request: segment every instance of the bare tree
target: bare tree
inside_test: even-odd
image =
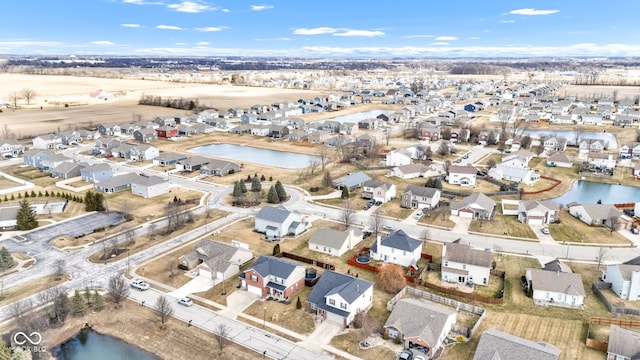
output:
[[[174,313],[174,310],[170,302],[166,296],[162,295],[157,298],[155,306],[155,310],[160,320],[161,324],[161,328],[165,329],[165,324],[168,320]]]
[[[430,229],[426,228],[422,231],[421,236],[421,238],[423,242],[424,242],[428,241],[431,237],[432,234],[431,233]]]
[[[124,238],[125,236],[127,246],[130,246],[134,244],[135,232],[133,227],[127,227],[127,228],[124,233]]]
[[[344,200],[343,203],[342,209],[340,214],[340,218],[341,222],[345,227],[345,228],[349,228],[353,221],[354,220],[356,211],[353,205],[349,200]]]
[[[5,139],[11,138],[12,137],[12,133],[9,129],[9,128],[8,124],[4,124],[2,130],[2,137]]]
[[[59,259],[55,261],[56,273],[57,276],[61,276],[63,275],[65,271],[66,261],[63,259]]]
[[[230,327],[226,323],[222,322],[216,326],[215,339],[219,349],[219,353],[222,354],[224,348],[230,344],[230,338],[229,340],[230,332]]]
[[[18,101],[22,99],[21,98],[20,96],[17,92],[13,92],[10,96],[9,94],[9,100],[11,101],[11,105],[12,103],[14,109],[17,109],[18,107]]]
[[[325,170],[325,171],[322,178],[322,186],[326,188],[331,188],[333,184],[333,180],[329,170]]]
[[[389,144],[390,138],[392,134],[392,133],[391,129],[384,129],[382,133],[385,140],[385,145],[388,146]]]
[[[382,217],[378,210],[375,210],[369,220],[369,225],[370,223],[371,228],[373,228],[373,233],[376,238],[380,233],[382,230],[386,222],[385,221]]]
[[[514,108],[510,106],[504,106],[500,108],[499,108],[497,114],[502,134],[506,134],[508,125],[512,120],[512,117]]]
[[[318,151],[318,157],[320,161],[321,169],[323,171],[324,171],[328,163],[329,159],[329,149],[325,146],[321,146]]]
[[[310,158],[309,160],[308,171],[310,176],[312,176],[316,173],[315,172],[320,164],[321,160],[317,158]]]
[[[113,301],[117,307],[120,307],[120,303],[129,295],[129,287],[124,276],[122,272],[118,273],[109,278],[107,289]]]
[[[358,337],[361,343],[365,343],[368,338],[375,333],[378,333],[381,329],[381,325],[379,321],[375,317],[371,316],[367,311],[361,311],[356,314],[354,322],[354,327],[359,328]]]
[[[22,96],[26,101],[28,106],[30,103],[34,98],[36,95],[36,91],[30,88],[24,88],[22,91]]]
[[[607,249],[601,246],[601,247],[598,248],[597,257],[596,255],[597,263],[597,270],[599,270],[601,264],[605,255],[606,255],[607,251]]]
[[[513,122],[511,126],[511,131],[513,138],[521,137],[528,128],[529,123],[524,119],[520,118],[516,118]]]
[[[611,212],[606,220],[606,222],[609,228],[611,233],[617,230],[619,226],[619,225],[618,221],[620,217],[620,213],[616,211],[611,211]]]

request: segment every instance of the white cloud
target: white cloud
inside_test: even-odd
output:
[[[116,44],[110,41],[94,41],[89,43],[96,45],[114,45]]]
[[[436,37],[433,35],[408,35],[406,36],[402,36],[402,38],[410,39],[415,38],[431,38]]]
[[[337,32],[333,34],[333,36],[350,37],[372,37],[385,36],[384,32],[380,31],[357,30],[344,30],[343,32],[337,33]]]
[[[472,40],[478,40],[481,38],[477,37],[470,37],[467,39]]]
[[[195,46],[203,46],[210,45],[210,43],[208,42],[199,42],[195,44],[197,45]]]
[[[453,41],[458,40],[458,38],[454,36],[440,36],[435,38],[436,41]]]
[[[255,41],[263,42],[270,41],[291,41],[295,39],[285,37],[281,37],[279,38],[275,38],[271,39],[267,38],[257,38],[253,40]]]
[[[121,24],[119,25],[123,27],[134,28],[139,28],[142,26],[139,24]]]
[[[126,3],[138,5],[164,5],[164,3],[160,2],[151,1],[137,0],[123,0],[123,3]]]
[[[165,25],[160,25],[156,26],[157,29],[170,30],[182,30],[182,28],[177,26]]]
[[[541,10],[530,8],[521,8],[523,9],[519,9],[513,10],[509,12],[510,14],[523,15],[531,16],[536,15],[547,15],[557,13],[560,11],[558,10]]]
[[[228,29],[228,27],[224,26],[219,26],[217,27],[209,27],[199,28],[195,28],[195,30],[202,32],[217,32],[226,29]]]
[[[273,9],[275,7],[271,5],[251,5],[251,10],[254,11],[261,11],[269,9]]]
[[[229,13],[230,11],[231,10],[225,8],[220,10],[222,12]]]
[[[209,5],[201,3],[190,1],[182,1],[184,2],[173,4],[167,5],[168,8],[175,10],[179,12],[193,13],[197,13],[210,10],[216,10]]]
[[[180,46],[184,46],[188,45],[188,43],[182,42],[179,42],[177,43],[174,44]]]
[[[292,32],[297,35],[317,35],[334,33],[338,31],[339,30],[334,28],[328,27],[319,27],[317,28],[302,28],[296,29]]]
[[[434,42],[432,43],[431,44],[431,45],[442,46],[450,45],[450,43],[446,42]]]
[[[499,22],[504,23],[515,23],[515,21],[513,20],[502,20]]]

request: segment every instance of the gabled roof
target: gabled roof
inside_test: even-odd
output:
[[[615,325],[611,325],[608,343],[608,348],[607,352],[610,354],[620,355],[633,360],[640,359],[640,332],[630,329],[623,328]]]
[[[449,168],[449,174],[455,173],[460,174],[470,174],[474,175],[477,173],[477,169],[475,167],[471,166],[461,166],[451,165]]]
[[[387,247],[411,252],[422,246],[422,241],[413,238],[408,235],[402,230],[396,230],[383,239],[381,239],[380,244]],[[374,242],[371,248],[372,252],[378,252],[377,245],[377,241]]]
[[[256,219],[262,219],[273,222],[277,223],[281,223],[285,221],[292,213],[292,212],[287,209],[282,204],[277,206],[265,206],[255,215]]]
[[[547,158],[547,162],[551,162],[568,163],[572,163],[572,161],[568,156],[563,153],[558,152],[553,154]]]
[[[529,360],[533,359],[538,360],[556,360],[560,357],[561,350],[550,344],[542,342],[535,342],[493,329],[489,329],[484,332],[481,337],[474,356],[472,360]]]
[[[445,330],[451,329],[443,329],[449,317],[456,314],[455,310],[426,300],[420,300],[412,298],[406,298],[398,301],[395,305],[391,313],[384,326],[386,328],[391,327],[396,329],[402,333],[405,338],[420,338],[432,347],[438,346],[437,342],[440,334]]]
[[[527,212],[534,212],[538,211],[544,213],[548,211],[559,211],[559,206],[555,202],[548,200],[543,201],[535,200],[530,200],[528,201],[522,201],[521,203],[524,208]]]
[[[309,240],[309,244],[315,244],[332,248],[340,248],[348,238],[349,234],[348,232],[340,231],[334,229],[326,228],[318,228]]]
[[[326,311],[337,313],[343,316],[345,311],[326,305],[325,297],[337,294],[350,304],[352,303],[366,291],[373,286],[372,282],[349,275],[338,273],[327,269],[322,275],[307,298],[307,301]]]
[[[366,187],[376,188],[383,187],[386,189],[384,190],[388,190],[393,184],[380,181],[376,180],[369,180],[365,182],[364,182],[363,186]]]
[[[250,250],[244,249],[228,244],[217,241],[206,239],[201,240],[193,251],[184,255],[184,257],[191,261],[196,259],[200,259],[211,269],[215,271],[225,271],[230,265],[229,260],[239,251],[245,251],[250,252]]]
[[[458,263],[487,267],[491,267],[492,256],[491,252],[482,250],[473,249],[469,245],[458,242],[453,242],[446,245],[446,252],[443,260],[446,260]]]
[[[260,256],[251,268],[245,271],[254,270],[264,278],[268,276],[273,276],[284,279],[288,278],[295,269],[302,266],[280,258],[269,256]]]
[[[572,273],[572,272],[571,268],[557,259],[556,259],[549,262],[544,265],[543,270],[556,272],[559,271],[559,272]]]
[[[83,166],[79,164],[71,162],[62,162],[53,169],[53,172],[65,174],[70,172],[78,168],[83,168]]]
[[[353,173],[334,180],[334,184],[341,186],[345,186],[349,188],[356,186],[365,182],[372,179],[365,173],[361,171],[359,172]]]
[[[559,293],[576,296],[584,296],[585,294],[581,276],[580,274],[572,273],[548,271],[541,269],[527,269],[531,277],[531,285],[534,290],[539,290]]]
[[[167,180],[161,177],[157,176],[138,175],[131,180],[131,183],[136,184],[142,186],[151,186],[167,182]]]
[[[617,265],[609,265],[612,266],[616,266],[619,270],[620,273],[623,280],[627,281],[631,281],[631,277],[634,272],[640,272],[640,265],[619,264]]]
[[[438,189],[434,188],[424,187],[422,186],[408,185],[403,194],[408,194],[406,193],[416,196],[421,196],[429,198],[433,198],[436,194],[440,192]]]
[[[582,207],[587,214],[593,219],[608,219],[612,216],[618,216],[621,214],[614,205],[610,204],[584,204],[580,205],[576,205],[575,207]]]
[[[494,208],[496,204],[495,201],[482,193],[475,193],[465,197],[459,202],[451,202],[451,209],[455,210],[463,208],[468,207],[475,209],[480,209],[490,211]]]

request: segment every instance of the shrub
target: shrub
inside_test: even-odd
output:
[[[189,270],[189,269],[186,265],[180,264],[179,263],[178,268],[181,270]]]

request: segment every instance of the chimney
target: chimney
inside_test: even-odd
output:
[[[359,283],[357,284],[356,285],[356,290],[359,294],[360,292]]]

